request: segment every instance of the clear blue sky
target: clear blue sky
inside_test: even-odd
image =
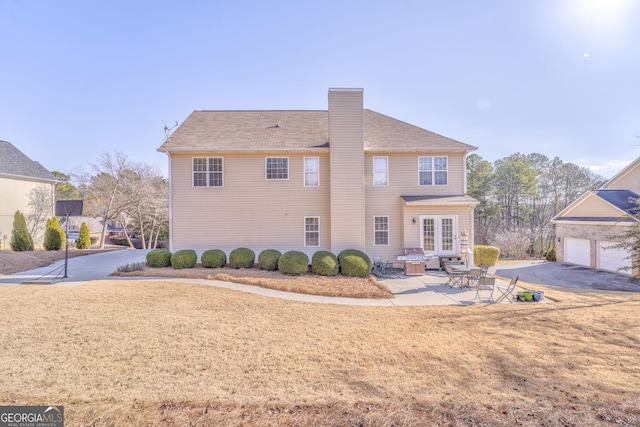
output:
[[[365,91],[365,107],[478,147],[477,154],[491,161],[518,152],[536,152],[594,168],[609,177],[640,154],[640,99],[640,2],[632,0],[358,1],[247,1],[161,0],[147,1],[115,0],[0,0],[0,139],[9,141],[50,170],[68,171],[87,167],[103,151],[122,150],[135,160],[156,164],[166,174],[166,155],[155,152],[164,140],[163,123],[181,122],[195,109],[326,109],[328,87],[362,87]]]

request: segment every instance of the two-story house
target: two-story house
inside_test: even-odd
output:
[[[367,109],[363,109],[363,89],[329,89],[328,111],[194,111],[175,131],[158,150],[168,154],[170,179],[170,243],[172,250],[192,248],[199,252],[212,248],[219,248],[228,252],[240,246],[252,248],[257,254],[264,249],[299,250],[311,255],[320,249],[337,253],[348,248],[362,250],[370,256],[392,261],[407,248],[423,248],[428,255],[457,256],[460,250],[460,234],[464,229],[473,237],[475,199],[466,194],[466,155],[476,148]]]

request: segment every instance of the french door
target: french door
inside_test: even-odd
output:
[[[426,216],[420,216],[421,230],[421,236],[422,248],[426,254],[444,256],[457,256],[459,252],[457,233],[457,216],[424,215]]]

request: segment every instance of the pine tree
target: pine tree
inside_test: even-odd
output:
[[[62,230],[56,217],[51,218],[47,220],[47,221],[44,239],[44,248],[47,250],[61,250],[64,246],[65,234],[63,230]]]
[[[10,247],[14,251],[30,251],[34,250],[34,243],[31,234],[29,233],[24,215],[19,210],[14,215],[13,227],[11,235]]]
[[[76,242],[76,248],[79,249],[89,249],[91,244],[90,236],[88,227],[86,223],[82,222],[80,229],[79,236]]]

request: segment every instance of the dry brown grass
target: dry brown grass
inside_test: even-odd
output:
[[[362,278],[345,277],[341,275],[329,277],[310,274],[302,276],[287,276],[278,271],[270,271],[260,270],[257,266],[250,269],[234,269],[229,267],[214,269],[204,268],[198,263],[195,268],[187,269],[175,269],[171,267],[163,268],[145,268],[144,270],[124,273],[118,272],[113,274],[117,276],[193,278],[225,281],[239,283],[290,292],[335,297],[369,298],[373,299],[392,298],[392,294],[387,287],[377,281],[376,277]]]
[[[640,425],[640,327],[636,317],[640,307],[640,295],[604,292],[566,301],[558,290],[559,303],[475,306],[376,307],[321,305],[268,298],[214,287],[155,281],[99,281],[75,287],[0,286],[0,374],[0,404],[64,404],[67,425],[297,425],[417,426],[426,425]]]

